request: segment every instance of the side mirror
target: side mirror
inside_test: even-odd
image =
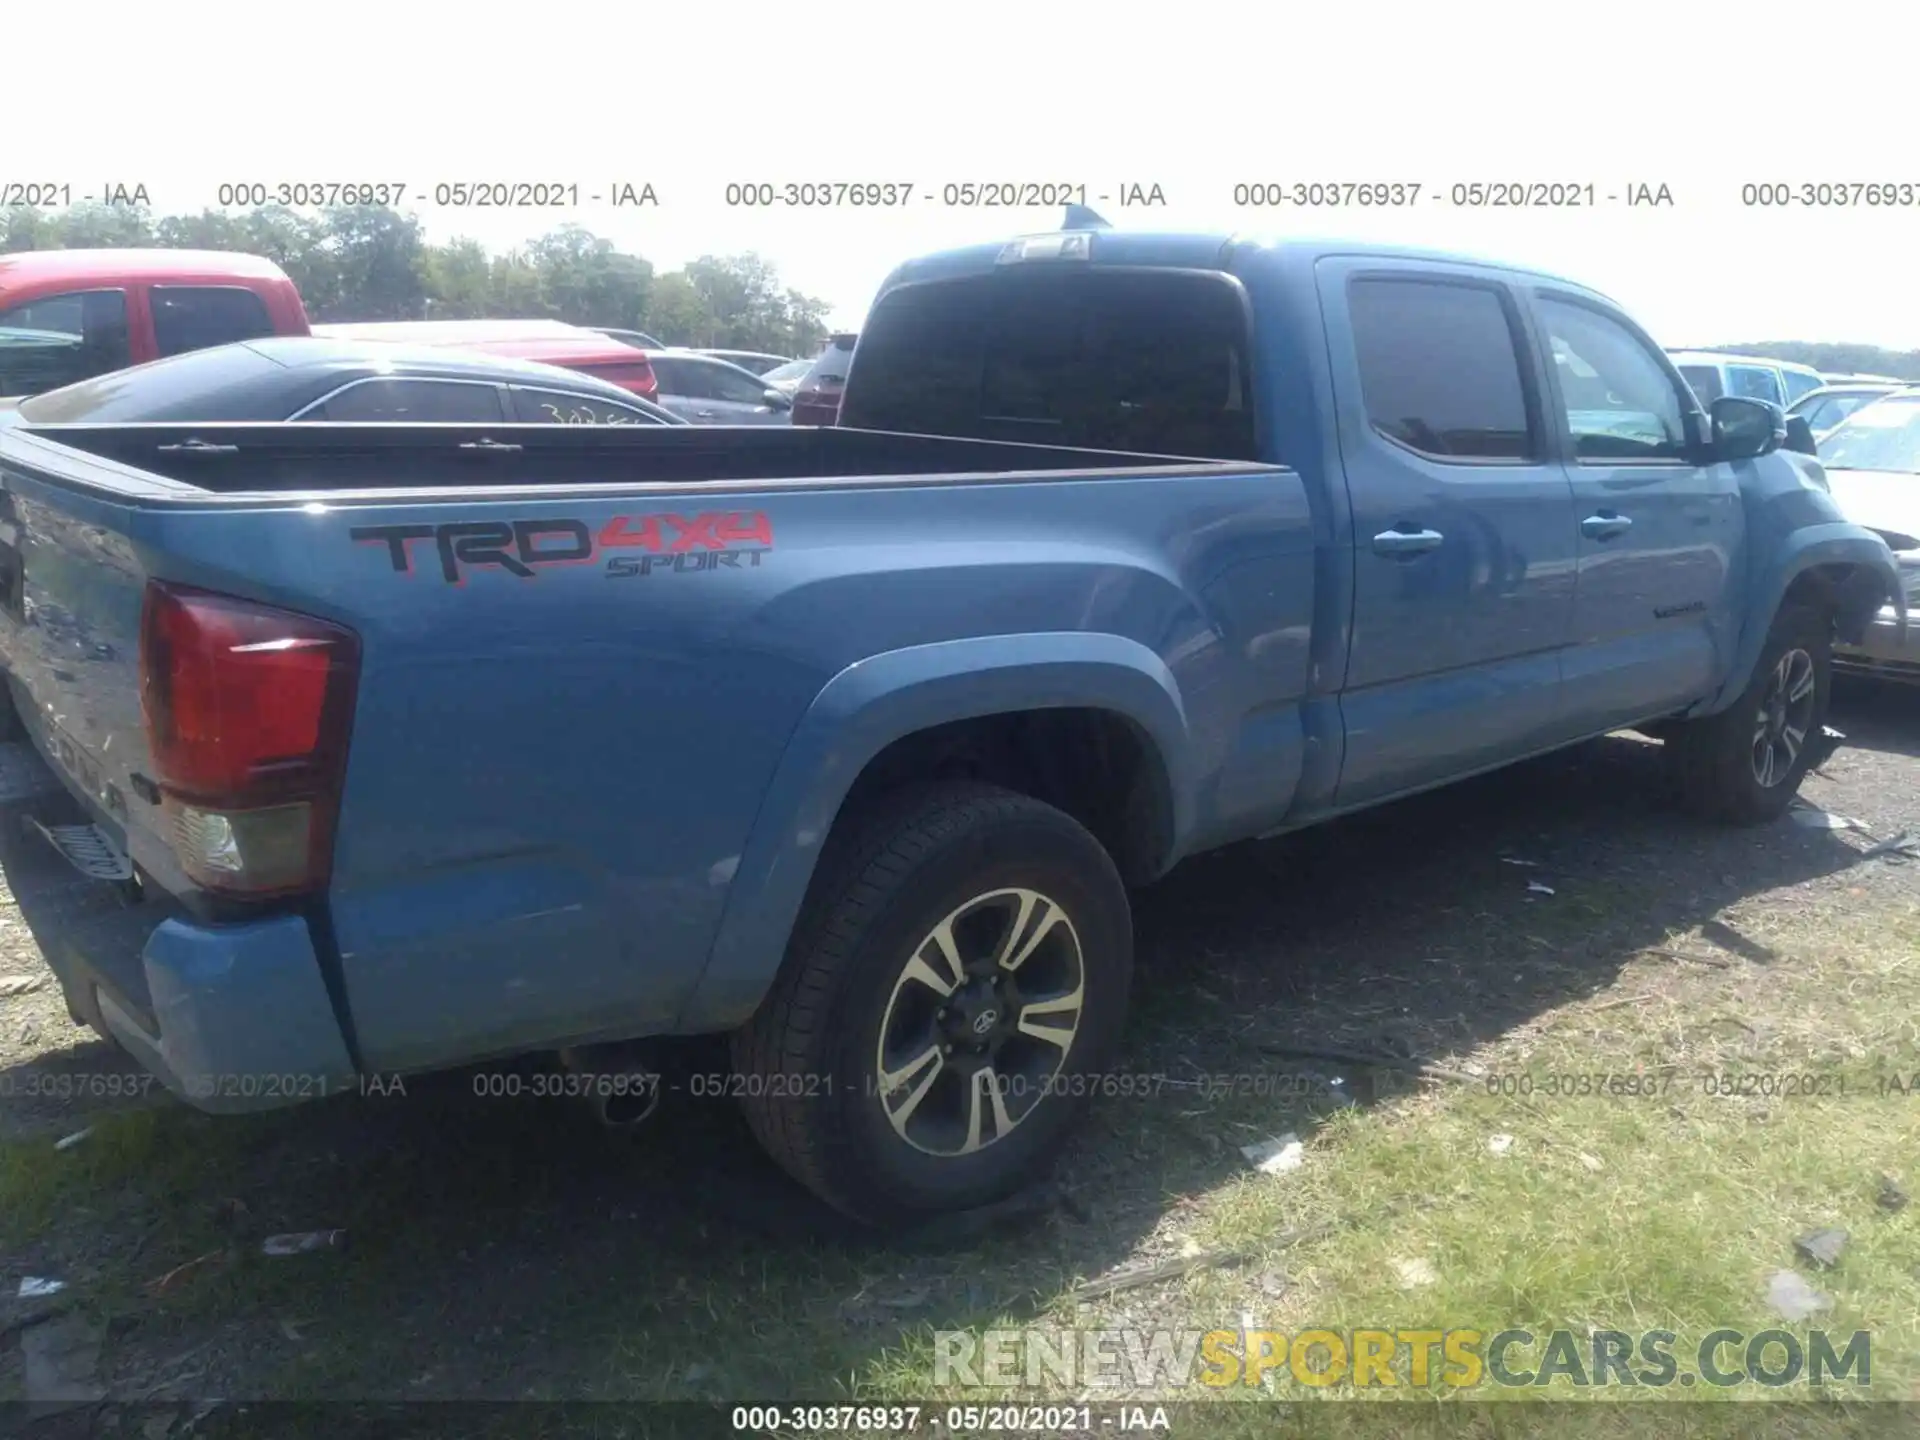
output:
[[[1741,397],[1725,396],[1713,401],[1709,410],[1712,456],[1715,461],[1735,461],[1757,458],[1781,447],[1788,437],[1787,421],[1781,408],[1767,401]]]
[[[1783,448],[1808,456],[1817,456],[1817,444],[1809,422],[1802,416],[1788,416]]]
[[[763,391],[764,404],[777,411],[789,411],[792,407],[792,398],[780,390],[769,387]]]

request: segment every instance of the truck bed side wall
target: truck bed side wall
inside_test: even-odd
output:
[[[902,733],[982,709],[1108,705],[1165,746],[1181,830],[1174,843],[1283,816],[1292,800],[1304,753],[1296,704],[1307,689],[1314,595],[1313,524],[1299,477],[1281,471],[1198,467],[1189,473],[871,487],[822,485],[636,498],[505,495],[396,501],[117,505],[26,479],[16,487],[31,516],[28,573],[42,606],[93,626],[79,641],[109,645],[86,749],[112,766],[144,763],[135,680],[140,589],[150,574],[341,621],[361,636],[363,667],[328,909],[337,955],[327,954],[365,1066],[413,1069],[599,1037],[718,1028],[742,1018],[769,981],[825,827],[864,761]],[[36,697],[73,700],[75,665],[18,651]],[[164,865],[157,824],[134,814],[135,854]],[[728,918],[710,986],[698,984]]]

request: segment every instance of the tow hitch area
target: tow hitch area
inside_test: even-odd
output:
[[[106,881],[125,881],[133,878],[133,866],[128,856],[108,834],[92,824],[48,825],[29,815],[26,822],[38,832],[77,869],[91,878]]]

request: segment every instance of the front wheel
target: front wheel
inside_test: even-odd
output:
[[[1832,623],[1824,611],[1789,605],[1776,618],[1746,691],[1728,709],[1710,717],[1676,723],[1666,742],[1671,767],[1684,805],[1705,817],[1736,824],[1759,824],[1776,818],[1786,810],[1821,748],[1830,694]]]
[[[1042,1171],[1117,1048],[1131,974],[1131,926],[1125,889],[1110,857],[1082,826],[1052,806],[996,787],[960,782],[901,792],[838,825],[774,989],[733,1043],[747,1117],[760,1142],[785,1169],[842,1212],[869,1223],[885,1224],[992,1203],[1020,1189]]]

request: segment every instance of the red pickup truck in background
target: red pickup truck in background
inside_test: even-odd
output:
[[[75,249],[0,254],[0,396],[23,396],[185,351],[272,335],[305,335],[311,333],[303,302],[292,280],[270,260],[241,253],[152,249]]]

